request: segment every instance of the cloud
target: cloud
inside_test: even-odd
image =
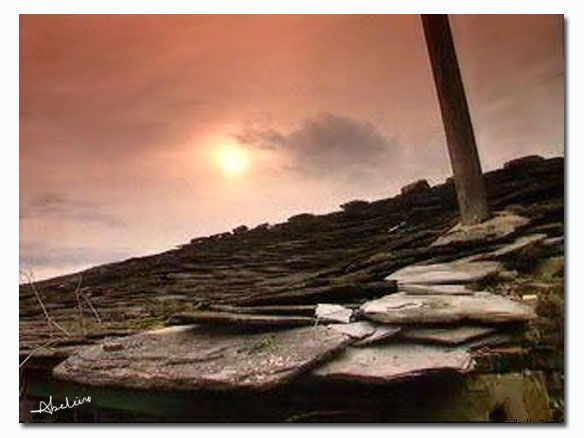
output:
[[[386,136],[373,124],[348,117],[329,113],[323,113],[315,117],[304,120],[298,128],[287,133],[283,133],[273,129],[248,129],[234,137],[241,143],[251,147],[276,151],[285,150],[293,156],[292,170],[309,176],[322,177],[329,175],[337,175],[367,177],[378,173],[381,162],[393,160],[399,152],[397,141]]]
[[[20,206],[20,219],[36,218],[39,217],[44,218],[53,217],[83,222],[88,222],[97,223],[113,228],[122,226],[122,222],[117,218],[112,215],[99,211],[99,207],[92,203],[86,201],[69,199],[58,194],[54,193],[43,193],[43,194]]]
[[[110,249],[90,247],[68,247],[54,246],[39,242],[21,243],[20,246],[20,264],[24,267],[37,268],[54,267],[52,268],[64,267],[74,265],[96,265],[117,260],[122,260],[133,256],[132,251],[119,249]]]

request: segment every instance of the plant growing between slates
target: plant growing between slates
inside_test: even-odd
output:
[[[52,337],[52,326],[58,329],[67,336],[71,336],[71,334],[56,322],[49,314],[45,306],[37,289],[34,284],[34,275],[32,270],[21,269],[20,272],[21,276],[26,280],[34,294],[44,314],[48,324],[49,328],[49,336]]]
[[[35,285],[34,275],[31,269],[20,269],[20,275],[28,284],[33,292],[38,303],[42,310],[48,325],[50,341],[34,348],[19,365],[20,368],[25,365],[28,360],[39,350],[57,342],[52,339],[52,328],[53,326],[59,330],[68,337],[74,336],[72,334],[54,320],[54,319],[49,313],[44,303],[38,290]],[[98,324],[102,325],[102,321],[97,311],[89,299],[86,293],[83,292],[81,288],[83,278],[80,274],[77,285],[74,292],[77,301],[78,315],[78,321],[81,335],[86,335],[85,324],[83,313],[83,302],[86,303]]]

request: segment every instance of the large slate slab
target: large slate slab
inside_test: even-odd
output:
[[[491,277],[495,277],[503,268],[500,263],[492,261],[473,262],[463,261],[464,262],[456,261],[448,263],[442,263],[423,265],[414,265],[406,267],[395,272],[386,277],[386,281],[397,281],[398,285],[407,284],[456,284],[481,282]]]
[[[416,377],[425,374],[448,371],[464,373],[472,369],[472,359],[469,353],[463,349],[456,349],[425,345],[393,343],[385,345],[373,346],[365,348],[349,348],[336,358],[312,371],[313,374],[321,378],[336,379],[377,383],[382,383],[404,378]]]
[[[225,325],[248,326],[285,327],[293,327],[310,325],[314,323],[314,319],[310,317],[296,316],[282,316],[255,314],[249,314],[209,311],[196,311],[194,312],[182,312],[171,315],[170,324],[194,324]]]
[[[487,323],[526,322],[536,317],[532,308],[522,303],[517,302],[505,297],[485,292],[477,292],[472,295],[409,295],[402,292],[390,295],[377,300],[369,301],[361,306],[360,313],[366,318],[378,322],[394,324],[427,323],[452,323],[464,321],[471,321]]]
[[[114,348],[109,344],[89,347],[68,358],[54,369],[54,377],[88,385],[169,390],[219,389],[267,389],[287,381],[342,351],[350,341],[349,337],[323,326],[299,328],[274,332],[256,333],[239,333],[235,330],[220,332],[208,332],[197,326],[182,326],[143,333],[118,340]]]

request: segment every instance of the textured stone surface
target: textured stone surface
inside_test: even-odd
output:
[[[215,311],[233,313],[253,314],[274,315],[297,316],[308,316],[313,317],[316,307],[315,305],[285,305],[263,306],[244,306],[222,305],[214,305],[210,306],[210,310]]]
[[[402,327],[382,324],[374,324],[375,332],[369,336],[352,344],[353,346],[358,347],[362,347],[366,346],[386,343],[400,333]]]
[[[263,224],[240,234],[226,233],[205,237],[195,237],[180,247],[158,254],[95,267],[81,273],[39,282],[35,285],[52,318],[70,331],[71,337],[49,325],[29,285],[19,287],[19,341],[21,355],[67,355],[75,347],[94,343],[93,335],[100,331],[144,330],[163,325],[171,314],[207,308],[212,305],[315,305],[320,302],[353,303],[363,298],[372,299],[391,293],[394,288],[381,280],[403,267],[430,260],[466,256],[492,250],[490,238],[463,243],[464,250],[455,245],[429,246],[450,229],[457,216],[455,187],[451,183],[434,186],[412,196],[387,198],[359,204],[358,215],[352,211],[336,211],[322,215],[301,215],[300,219],[278,224]],[[562,254],[562,225],[564,218],[564,162],[562,158],[544,160],[532,168],[528,166],[518,172],[501,169],[484,173],[490,206],[494,212],[512,208],[516,213],[534,221],[536,227],[554,226],[553,239],[549,241],[550,249]],[[86,305],[84,330],[80,329],[75,292],[81,274],[83,292],[102,318],[97,324]],[[43,348],[48,339],[54,340],[54,347]],[[271,314],[258,309],[257,313]]]
[[[296,316],[276,316],[256,314],[249,314],[222,312],[203,311],[195,312],[183,312],[172,315],[170,319],[170,323],[179,325],[195,323],[217,325],[252,326],[283,327],[292,327],[310,325],[314,323],[314,319],[310,317]]]
[[[477,326],[460,326],[458,327],[450,327],[412,328],[401,331],[400,336],[410,341],[416,341],[436,343],[450,345],[456,345],[464,343],[468,341],[486,336],[495,333],[498,329],[493,327]]]
[[[315,315],[316,319],[320,322],[332,322],[349,323],[353,314],[352,310],[340,305],[336,304],[318,304],[315,311]]]
[[[423,284],[408,283],[404,284],[398,284],[398,292],[404,292],[411,295],[472,295],[475,291],[462,284]]]
[[[313,371],[314,375],[330,379],[340,379],[370,382],[386,382],[403,378],[413,377],[434,372],[446,371],[467,372],[472,368],[472,360],[470,354],[464,350],[414,344],[389,344],[362,348],[349,348],[342,354],[330,362],[323,365]]]
[[[449,263],[432,264],[424,265],[412,265],[397,271],[386,277],[386,281],[398,281],[398,286],[404,284],[451,284],[477,282],[483,281],[487,278],[496,276],[498,272],[502,270],[502,266],[496,262],[466,262],[457,261]]]
[[[437,239],[431,246],[436,246],[456,244],[462,244],[472,242],[484,242],[503,238],[512,234],[529,223],[529,219],[511,212],[506,211],[497,213],[490,219],[479,224],[473,225],[465,225],[459,224]]]
[[[333,324],[329,325],[330,328],[341,333],[356,339],[361,339],[366,338],[372,335],[377,331],[375,325],[367,321],[361,321],[347,324]]]
[[[538,248],[543,248],[543,242],[546,238],[546,234],[534,234],[521,237],[509,244],[504,245],[494,251],[488,253],[483,256],[484,259],[493,259],[519,255],[525,251],[532,251]]]
[[[403,293],[394,294],[363,304],[360,309],[361,314],[368,319],[379,322],[396,324],[427,323],[451,323],[463,321],[472,321],[488,323],[525,322],[535,318],[535,313],[529,306],[512,300],[508,298],[484,292],[478,292],[474,294],[458,296],[454,295],[410,295]]]
[[[370,298],[393,292],[397,289],[397,285],[386,281],[355,283],[351,282],[335,284],[317,287],[303,287],[279,293],[259,295],[247,296],[237,300],[237,304],[250,305],[302,304],[314,304],[321,303],[326,300],[333,300],[341,302],[361,298]]]
[[[127,337],[117,342],[124,347],[116,350],[104,350],[101,345],[84,348],[54,369],[54,375],[58,378],[83,384],[148,389],[226,389],[247,388],[264,389],[280,384],[302,373],[344,349],[349,341],[348,337],[324,326],[300,328],[266,333],[242,334],[236,330],[228,332],[209,332],[195,326],[169,328]]]

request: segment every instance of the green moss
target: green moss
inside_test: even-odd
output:
[[[143,317],[145,318],[136,319],[129,321],[125,324],[125,327],[131,329],[140,329],[138,330],[147,329],[162,328],[163,324],[160,320],[154,317]]]

